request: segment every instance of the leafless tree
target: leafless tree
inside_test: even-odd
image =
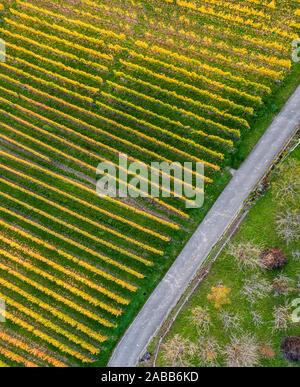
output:
[[[238,266],[242,269],[249,268],[253,269],[260,266],[260,257],[261,247],[254,244],[250,242],[243,242],[239,243],[232,243],[228,245],[227,254],[228,254],[234,257],[237,262]]]
[[[255,326],[260,326],[264,324],[262,315],[259,313],[255,311],[251,311],[252,320]]]
[[[177,334],[172,338],[170,339],[162,346],[162,353],[164,362],[167,366],[176,367],[187,367],[191,365],[190,360],[194,355],[196,350],[196,346],[188,340],[184,338],[181,335]]]
[[[224,330],[227,331],[232,330],[236,330],[240,329],[240,318],[237,314],[233,314],[226,311],[223,311],[218,314],[218,315],[220,319],[222,322]]]
[[[244,281],[244,285],[242,291],[242,292],[247,299],[253,304],[258,300],[256,299],[262,299],[268,296],[272,290],[272,286],[270,282],[266,279],[265,278],[261,278],[258,274],[253,274],[250,278],[246,278]]]
[[[291,252],[293,259],[293,261],[299,261],[300,259],[300,251],[298,250],[293,251]]]
[[[287,295],[288,294],[296,289],[296,284],[294,280],[282,274],[280,274],[272,281],[273,289],[274,289],[276,293],[282,293]]]
[[[286,210],[279,212],[276,217],[276,222],[277,234],[286,241],[287,245],[288,244],[299,238],[300,230],[300,213],[299,209],[290,210],[292,209],[286,209]]]
[[[273,330],[286,330],[288,327],[290,322],[291,314],[291,309],[289,305],[285,305],[285,306],[274,307],[273,310]]]
[[[248,334],[243,334],[239,337],[235,335],[231,336],[230,343],[226,345],[225,349],[222,351],[226,358],[226,363],[228,367],[253,367],[259,365],[259,347],[255,336]]]
[[[204,308],[200,306],[197,306],[191,310],[191,314],[188,317],[188,318],[196,328],[199,335],[207,334],[211,326],[213,325],[210,318],[209,311],[207,307]]]
[[[218,358],[220,354],[220,347],[217,342],[215,338],[209,337],[201,337],[198,341],[198,346],[199,350],[198,355],[200,361],[203,366],[211,367],[215,367],[219,366]]]
[[[297,161],[293,159],[289,159],[288,161],[281,166],[279,170],[278,179],[272,184],[277,202],[280,205],[284,206],[287,202],[294,203],[299,199],[300,195],[300,165]]]

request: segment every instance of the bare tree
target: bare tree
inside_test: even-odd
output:
[[[190,360],[194,355],[196,351],[196,346],[188,340],[184,338],[181,335],[177,334],[165,343],[162,347],[162,353],[164,362],[167,366],[176,367],[187,367],[191,365]]]
[[[273,331],[278,330],[286,330],[288,327],[290,322],[291,316],[290,311],[291,313],[291,309],[289,305],[285,306],[274,307],[273,310]]]
[[[235,335],[231,336],[230,343],[226,345],[225,349],[222,351],[226,358],[226,363],[228,367],[253,367],[259,364],[259,347],[256,340],[255,336],[248,334],[244,334],[239,337]]]
[[[272,281],[273,289],[274,289],[276,293],[280,293],[287,294],[296,290],[296,284],[294,280],[282,274],[280,274]]]
[[[272,184],[277,202],[278,204],[283,206],[288,202],[295,203],[300,196],[300,164],[293,159],[290,159],[280,167],[278,176],[279,178]]]
[[[256,299],[262,299],[268,296],[272,290],[272,286],[270,282],[266,279],[264,278],[260,278],[259,274],[255,274],[250,277],[251,278],[246,278],[244,281],[244,285],[242,291],[242,292],[247,299],[253,304],[258,300]]]
[[[264,324],[262,315],[259,313],[255,311],[251,311],[252,320],[255,326],[260,326]]]
[[[233,243],[229,244],[227,251],[227,255],[228,254],[234,257],[238,264],[239,268],[243,269],[248,267],[253,269],[260,266],[260,257],[261,247],[254,244],[250,242],[242,242],[240,243]]]
[[[300,251],[298,250],[293,251],[291,252],[293,259],[293,261],[299,261],[300,259]]]
[[[279,212],[276,218],[276,222],[277,234],[286,241],[287,245],[288,244],[299,238],[300,226],[300,211],[297,209],[293,210],[287,209],[284,211]]]
[[[221,321],[222,321],[223,327],[225,331],[233,330],[235,329],[236,330],[240,329],[240,317],[236,314],[232,314],[228,312],[224,311],[223,311],[218,314],[218,315]]]
[[[191,315],[188,316],[188,318],[196,328],[199,335],[207,334],[209,330],[212,325],[209,313],[208,308],[204,308],[200,306],[197,306],[191,310]]]
[[[220,354],[220,347],[217,342],[215,338],[207,337],[203,337],[198,340],[198,345],[199,351],[198,356],[200,361],[203,366],[211,367],[215,367],[219,366],[218,358]]]

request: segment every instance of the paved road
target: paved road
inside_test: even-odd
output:
[[[240,210],[245,200],[290,137],[300,124],[300,85],[280,113],[273,122],[246,160],[241,166],[200,225],[162,280],[147,301],[142,309],[128,329],[117,346],[107,366],[113,367],[122,366],[132,367],[136,366],[141,354],[186,289],[190,281],[198,270],[212,248],[217,242]]]

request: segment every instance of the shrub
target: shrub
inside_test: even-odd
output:
[[[259,350],[261,357],[265,359],[269,359],[274,358],[275,354],[275,353],[271,347],[269,345],[265,344],[260,344],[259,346]]]
[[[282,267],[287,264],[287,260],[286,255],[283,251],[274,247],[270,247],[272,248],[268,248],[263,251],[262,250],[261,256],[262,266],[267,269],[270,270],[277,269]]]
[[[283,341],[281,345],[281,352],[286,359],[290,361],[296,362],[300,362],[300,336],[293,336],[289,337],[286,337]]]

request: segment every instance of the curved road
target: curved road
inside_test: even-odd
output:
[[[267,130],[248,157],[235,174],[216,202],[157,287],[149,298],[116,347],[108,365],[112,367],[132,367],[136,366],[141,355],[172,309],[176,304],[214,245],[215,245],[240,210],[244,202],[285,144],[300,125],[300,85],[282,110]]]

